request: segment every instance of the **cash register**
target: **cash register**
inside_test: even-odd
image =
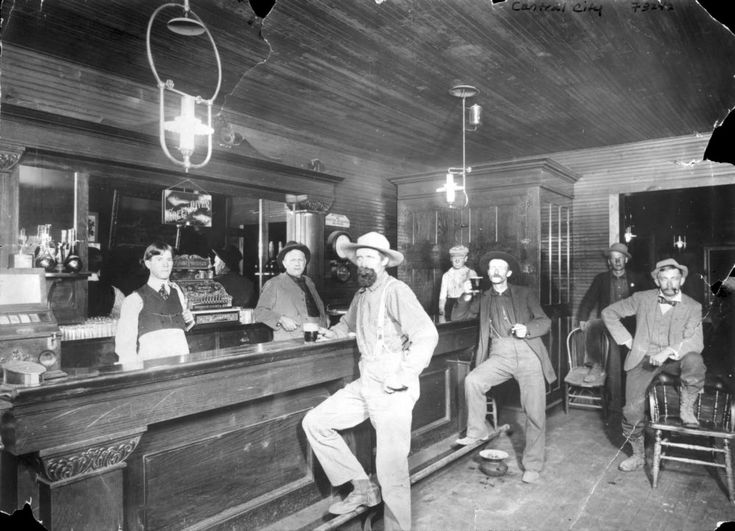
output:
[[[21,367],[27,367],[32,372],[37,363],[41,365],[47,370],[43,373],[44,380],[66,376],[60,369],[61,362],[60,329],[48,302],[46,281],[44,270],[39,268],[26,268],[22,269],[0,269],[0,365],[4,369]]]

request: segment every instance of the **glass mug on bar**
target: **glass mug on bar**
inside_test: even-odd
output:
[[[470,276],[469,279],[471,283],[472,287],[471,293],[480,293],[480,286],[482,279],[482,277],[478,276]]]
[[[304,342],[316,342],[318,335],[319,325],[315,323],[303,323],[304,337]]]

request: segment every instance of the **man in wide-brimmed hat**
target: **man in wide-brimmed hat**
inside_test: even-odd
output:
[[[469,254],[469,249],[463,245],[458,245],[449,248],[449,254],[452,267],[443,274],[441,282],[438,306],[438,312],[440,316],[445,316],[446,320],[452,320],[452,311],[458,299],[464,292],[464,284],[468,279],[478,276],[476,272],[468,267],[466,264]]]
[[[541,337],[549,332],[551,323],[532,290],[524,286],[510,285],[508,280],[514,272],[520,272],[519,262],[512,255],[497,250],[484,254],[479,263],[481,270],[486,271],[492,286],[479,296],[473,294],[470,281],[465,284],[465,295],[459,299],[455,311],[457,319],[479,316],[480,331],[474,369],[465,377],[465,395],[468,411],[466,436],[455,441],[460,445],[470,445],[489,438],[490,434],[486,420],[486,392],[513,377],[518,383],[521,390],[521,405],[526,416],[525,433],[525,446],[522,459],[524,471],[522,480],[527,483],[538,483],[544,463],[546,408],[546,382],[551,383],[557,378]]]
[[[324,304],[318,293],[314,282],[304,274],[311,255],[309,248],[305,245],[291,240],[281,250],[277,256],[277,262],[284,272],[272,278],[265,284],[253,314],[255,321],[264,323],[273,329],[274,341],[301,338],[304,332],[303,327],[304,323],[312,323],[322,327],[327,326],[328,320]]]
[[[688,268],[671,257],[658,262],[651,275],[658,288],[635,293],[630,297],[612,304],[602,311],[602,318],[615,342],[631,349],[624,366],[627,375],[625,395],[626,401],[623,411],[623,434],[630,441],[633,451],[632,456],[621,462],[619,468],[624,471],[633,471],[641,468],[645,465],[643,431],[644,427],[646,391],[653,378],[662,371],[680,375],[680,419],[686,427],[698,427],[698,421],[693,411],[694,401],[704,385],[705,367],[701,354],[703,349],[702,312],[700,303],[680,292],[688,273]],[[636,329],[634,338],[621,322],[622,317],[636,316]]]
[[[599,313],[610,304],[626,298],[636,292],[652,287],[650,281],[637,273],[627,269],[627,264],[633,257],[624,243],[615,242],[601,254],[607,258],[608,270],[595,276],[592,283],[584,295],[577,310],[577,319],[580,327],[592,336],[588,342],[588,357],[594,364],[588,376],[590,381],[596,380],[603,369],[601,365],[603,354],[598,347],[602,342],[593,339],[601,334],[607,334],[606,328],[599,317],[595,318],[593,312]],[[611,341],[608,354],[606,386],[610,397],[609,409],[619,413],[622,407],[623,389],[623,361],[627,350]],[[623,324],[633,333],[635,329],[634,319],[626,319]]]
[[[410,288],[387,273],[386,268],[398,266],[403,260],[403,254],[390,248],[388,240],[380,233],[370,232],[359,237],[357,242],[343,245],[344,253],[358,268],[358,281],[361,288],[355,296],[346,314],[329,330],[320,331],[325,338],[347,337],[350,332],[355,333],[361,356],[359,364],[360,377],[337,392],[308,413],[302,423],[309,442],[332,485],[336,486],[351,482],[354,488],[345,499],[330,506],[329,511],[334,514],[346,514],[361,506],[373,506],[380,502],[381,494],[385,504],[385,530],[411,529],[411,501],[408,456],[410,448],[412,411],[419,394],[419,375],[428,364],[438,341],[438,331]],[[376,431],[376,470],[379,487],[371,481],[338,432],[361,423],[369,417]]]

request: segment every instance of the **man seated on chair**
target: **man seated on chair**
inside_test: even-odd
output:
[[[632,446],[633,455],[620,463],[619,470],[632,471],[642,468],[645,464],[643,431],[644,427],[646,391],[654,377],[663,371],[680,375],[680,418],[685,427],[697,427],[699,423],[692,409],[697,395],[703,388],[705,377],[705,367],[701,354],[703,349],[702,318],[701,305],[680,291],[688,273],[688,268],[670,257],[657,263],[651,275],[658,288],[635,293],[630,297],[612,304],[602,311],[602,318],[614,340],[630,349],[624,368],[627,374],[625,395],[626,401],[623,411],[623,434]],[[636,330],[634,338],[621,323],[622,317],[636,316]]]
[[[480,330],[474,368],[465,379],[465,397],[468,410],[467,435],[455,442],[460,445],[469,445],[490,438],[486,421],[486,392],[512,377],[519,383],[522,409],[526,415],[525,434],[525,446],[522,461],[524,469],[522,480],[527,483],[537,483],[544,463],[546,408],[546,392],[545,381],[554,382],[556,376],[541,337],[550,331],[551,321],[544,312],[532,290],[523,286],[509,285],[508,278],[520,269],[514,256],[501,252],[488,252],[479,260],[480,269],[486,271],[493,286],[479,296],[473,296],[471,282],[465,283],[465,295],[459,298],[455,311],[458,319],[471,318],[479,315]]]

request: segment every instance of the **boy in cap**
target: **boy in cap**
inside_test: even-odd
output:
[[[452,310],[456,304],[459,297],[463,295],[464,291],[464,284],[470,277],[478,277],[477,273],[465,265],[468,259],[469,249],[463,245],[458,245],[449,249],[450,260],[453,267],[443,274],[440,288],[438,313],[448,321],[452,319]]]
[[[693,410],[694,401],[704,385],[706,371],[701,354],[703,349],[702,310],[700,303],[680,292],[689,269],[671,257],[657,263],[651,275],[658,288],[635,293],[630,297],[612,304],[602,311],[602,319],[616,343],[628,347],[630,352],[625,361],[624,368],[627,374],[625,395],[626,401],[623,411],[623,434],[631,444],[634,454],[620,463],[619,469],[626,472],[640,469],[645,465],[643,432],[645,419],[645,404],[647,388],[656,375],[662,372],[678,374],[680,379],[680,418],[685,427],[698,427],[698,421]],[[622,318],[633,315],[637,318],[634,338],[621,322]]]

